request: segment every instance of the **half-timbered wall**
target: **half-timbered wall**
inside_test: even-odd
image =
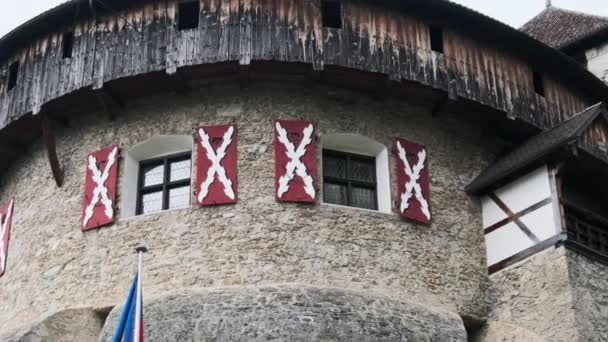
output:
[[[482,216],[486,242],[488,263],[491,272],[496,271],[511,263],[524,258],[534,253],[536,247],[561,234],[561,226],[554,193],[549,169],[544,166],[487,195],[482,198]]]
[[[63,31],[53,32],[30,44],[27,48],[17,52],[0,66],[0,128],[29,112],[38,113],[47,102],[84,87],[101,88],[105,82],[129,76],[165,70],[170,74],[182,66],[231,61],[246,65],[253,60],[267,60],[310,63],[318,71],[327,64],[386,74],[391,80],[410,80],[448,92],[453,95],[472,100],[506,112],[511,119],[517,117],[541,127],[551,126],[592,104],[551,75],[545,77],[545,97],[535,94],[532,84],[532,69],[525,60],[516,58],[494,46],[478,42],[456,30],[445,28],[444,41],[445,53],[431,51],[428,24],[419,19],[352,0],[342,3],[343,29],[322,28],[320,0],[200,0],[200,21],[198,29],[179,31],[177,26],[178,0],[148,1],[144,6],[121,11],[113,15],[76,23],[63,29],[75,32],[72,58],[61,58]],[[7,90],[8,67],[16,60],[20,61],[17,87]]]

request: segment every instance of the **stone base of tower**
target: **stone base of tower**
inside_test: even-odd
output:
[[[292,286],[269,286],[265,287],[238,287],[182,292],[146,300],[144,309],[146,341],[216,341],[376,341],[467,341],[467,335],[462,320],[455,314],[408,303],[393,301],[387,298],[338,289]],[[100,341],[110,341],[121,309],[118,305],[110,314],[101,335]]]

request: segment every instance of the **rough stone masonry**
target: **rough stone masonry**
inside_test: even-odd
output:
[[[151,324],[175,326],[175,336],[166,340],[180,340],[179,323],[191,327],[191,340],[206,341],[207,331],[220,336],[250,317],[257,317],[253,327],[238,326],[250,336],[265,336],[264,327],[276,327],[267,333],[281,340],[301,327],[325,340],[335,340],[338,333],[358,341],[388,340],[427,341],[463,341],[466,336],[460,316],[468,322],[486,319],[489,311],[488,282],[479,207],[463,192],[463,186],[483,168],[492,156],[492,143],[472,126],[453,116],[432,117],[429,109],[414,107],[399,100],[373,101],[352,92],[320,87],[314,89],[288,84],[260,84],[246,91],[230,85],[209,87],[185,96],[165,95],[129,103],[127,109],[113,121],[84,109],[80,118],[57,135],[58,154],[65,171],[65,185],[58,189],[52,179],[43,144],[39,142],[10,168],[0,186],[0,198],[14,197],[16,202],[7,274],[0,279],[0,340],[21,340],[50,320],[63,314],[75,326],[83,323],[68,313],[81,308],[103,323],[110,308],[123,303],[135,268],[134,246],[148,246],[143,279],[151,340],[162,340]],[[389,146],[395,137],[404,137],[428,146],[435,222],[431,226],[414,225],[394,215],[323,205],[280,204],[275,201],[272,134],[272,121],[278,118],[315,120],[321,135],[340,132],[361,134]],[[92,151],[117,142],[125,152],[133,146],[157,135],[191,135],[197,125],[235,123],[239,130],[239,201],[237,205],[208,208],[196,207],[131,218],[119,217],[116,225],[82,234],[79,226],[86,155]],[[121,205],[124,164],[119,169],[118,209]],[[390,158],[392,196],[396,196],[393,158]],[[186,314],[193,302],[201,308],[195,315]],[[217,321],[223,317],[237,317],[229,324]],[[253,314],[258,311],[267,315],[263,318]]]

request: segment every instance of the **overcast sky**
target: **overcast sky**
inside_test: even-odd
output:
[[[545,7],[546,0],[453,0],[455,1],[506,23],[517,28],[538,13]],[[3,0],[4,4],[0,5],[0,36],[3,36],[14,28],[40,13],[66,1],[67,0],[23,0],[15,1]],[[553,5],[561,7],[604,16],[608,16],[608,7],[607,0],[553,0]]]

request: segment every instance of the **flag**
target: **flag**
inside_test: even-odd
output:
[[[141,284],[141,268],[142,261],[141,254],[140,252],[139,265],[139,270],[136,274],[132,284],[125,304],[121,313],[119,321],[112,342],[144,342],[143,311],[143,294]]]

